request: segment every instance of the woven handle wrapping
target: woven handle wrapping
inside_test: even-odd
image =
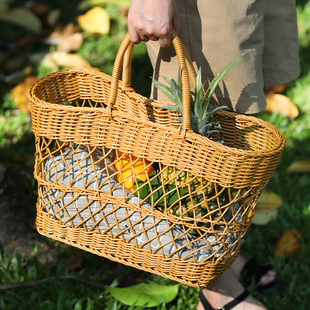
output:
[[[180,69],[182,88],[183,110],[183,124],[184,130],[192,130],[191,126],[190,111],[190,91],[189,74],[187,65],[188,63],[190,70],[192,80],[195,78],[195,72],[190,59],[186,50],[183,44],[173,29],[172,31],[172,42],[174,46],[178,59]],[[131,78],[130,80],[131,72],[131,51],[134,45],[130,40],[128,33],[123,40],[119,48],[118,52],[116,56],[112,74],[111,89],[108,106],[112,107],[116,102],[120,73],[122,65],[124,59],[123,72],[123,86],[124,90],[131,90]]]

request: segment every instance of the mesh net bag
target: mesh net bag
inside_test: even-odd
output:
[[[124,38],[116,57],[112,76],[97,71],[82,69],[62,70],[44,77],[35,83],[29,93],[31,107],[32,125],[36,147],[34,175],[38,182],[37,216],[36,223],[38,231],[43,235],[106,258],[198,288],[204,288],[218,277],[231,265],[238,255],[242,240],[254,214],[257,197],[274,173],[285,144],[283,136],[275,127],[257,118],[220,110],[216,116],[222,127],[225,143],[221,144],[192,132],[189,111],[190,94],[189,77],[194,74],[192,65],[182,44],[177,36],[173,33],[173,44],[176,50],[182,74],[184,116],[181,127],[176,112],[159,108],[166,103],[149,99],[138,94],[130,86],[130,61],[132,45],[128,35]],[[123,72],[123,79],[119,80],[121,68]]]

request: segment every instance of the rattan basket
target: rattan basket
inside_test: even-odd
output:
[[[257,198],[269,179],[273,176],[285,144],[284,136],[275,127],[260,119],[231,112],[220,111],[216,114],[224,133],[224,145],[195,134],[191,129],[189,109],[190,95],[189,73],[193,74],[193,68],[178,37],[173,33],[173,44],[176,50],[182,74],[184,112],[183,123],[180,127],[177,113],[159,108],[166,103],[148,99],[136,93],[130,86],[130,61],[132,44],[126,34],[116,57],[112,76],[97,71],[80,69],[63,70],[46,76],[35,83],[29,93],[31,106],[32,124],[36,147],[34,175],[38,182],[37,218],[36,223],[39,233],[46,236],[123,264],[163,276],[194,287],[203,288],[220,276],[233,262],[238,255],[241,242],[254,214]],[[123,82],[118,78],[123,67]],[[180,175],[184,178],[182,182],[178,182]],[[126,184],[131,181],[131,191]],[[136,165],[142,166],[139,173]]]

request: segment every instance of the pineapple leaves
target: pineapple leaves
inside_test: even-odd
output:
[[[183,114],[182,94],[182,91],[175,81],[172,78],[171,80],[171,88],[174,98],[175,103],[178,105],[179,109],[181,114]]]
[[[222,72],[216,75],[210,84],[207,91],[208,96],[207,97],[207,102],[209,102],[213,93],[214,93],[215,89],[219,83],[230,69],[242,59],[248,52],[247,52],[240,55],[229,63],[223,70]]]
[[[194,114],[199,117],[200,114],[202,117],[202,105],[203,101],[201,100],[202,96],[201,76],[201,68],[199,68],[197,75],[195,87],[195,93],[194,110]]]
[[[153,82],[156,88],[157,88],[170,99],[177,104],[177,106],[171,105],[166,105],[159,108],[165,109],[169,109],[179,113],[179,114],[183,114],[182,93],[182,88],[181,84],[179,85],[172,79],[166,78],[168,77],[162,77],[166,80],[165,81],[170,85],[168,86],[154,79],[153,78]]]
[[[226,106],[220,106],[216,107],[208,108],[205,116],[203,117],[201,122],[200,123],[200,129],[203,129],[205,125],[215,113],[221,110],[228,109]]]
[[[225,106],[220,106],[218,107],[210,108],[208,109],[208,113],[205,118],[204,117],[200,123],[199,124],[199,128],[198,126],[199,133],[202,133],[208,130],[208,134],[210,134],[210,131],[209,131],[212,126],[213,129],[214,125],[214,121],[212,122],[211,118],[215,116],[213,115],[220,110],[229,109]]]
[[[202,72],[200,67],[198,71],[195,83],[195,90],[193,96],[190,96],[190,109],[191,127],[194,132],[209,138],[216,135],[215,141],[220,137],[223,144],[223,134],[221,128],[214,115],[217,112],[224,109],[229,109],[225,106],[209,107],[210,101],[215,90],[219,83],[230,69],[242,59],[247,53],[243,53],[228,64],[221,73],[217,74],[210,83],[205,93],[205,83],[202,83]],[[169,87],[157,81],[153,80],[154,85],[170,99],[177,104],[177,106],[169,105],[162,106],[163,109],[170,109],[183,115],[182,89],[181,74],[179,71],[178,78],[178,85],[173,79],[165,78],[164,76],[165,81],[169,84]]]
[[[167,203],[167,205],[171,205],[177,201],[178,201],[179,197],[183,197],[188,191],[188,189],[182,188],[172,184],[165,184],[163,187],[161,178],[157,174],[157,170],[149,176],[150,180],[150,185],[146,182],[137,179],[137,184],[134,184],[134,189],[139,191],[141,200],[146,198],[146,202],[150,204],[154,202],[159,206],[164,207]]]
[[[178,71],[178,84],[180,88],[181,92],[182,90],[182,84],[181,75],[181,71]]]
[[[171,85],[171,79],[167,78],[169,77],[164,77],[163,75],[163,77],[168,84]]]
[[[179,111],[179,107],[174,105],[166,105],[159,107],[162,109],[167,109],[177,112]]]
[[[157,81],[153,79],[153,82],[156,87],[165,95],[170,99],[173,101],[174,101],[173,92],[172,94],[171,88],[170,88],[164,84]]]

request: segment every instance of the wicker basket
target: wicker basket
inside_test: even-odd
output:
[[[268,123],[256,118],[223,111],[216,114],[224,133],[224,145],[195,134],[191,129],[189,112],[190,92],[189,76],[193,68],[178,37],[173,33],[173,40],[182,73],[184,112],[183,123],[180,127],[177,113],[159,108],[166,103],[148,99],[136,93],[130,86],[130,58],[133,45],[126,35],[116,57],[112,76],[96,71],[80,69],[63,70],[46,76],[36,82],[29,92],[32,118],[32,129],[36,139],[36,158],[34,175],[38,182],[37,229],[43,235],[126,265],[160,275],[197,288],[203,288],[220,276],[233,262],[238,255],[241,242],[254,214],[257,198],[277,167],[285,142],[281,132]],[[123,66],[123,81],[118,80]],[[143,167],[139,174],[136,168],[138,164]],[[126,184],[129,180],[132,186],[131,191]],[[183,182],[178,182],[180,175],[184,178]],[[190,207],[184,208],[185,202]]]

